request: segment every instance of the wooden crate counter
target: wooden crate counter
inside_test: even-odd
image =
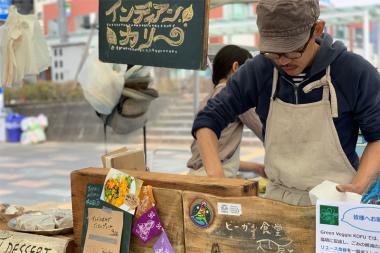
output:
[[[283,203],[269,200],[257,197],[235,197],[225,198],[191,192],[183,192],[184,225],[185,229],[185,243],[186,253],[194,253],[205,252],[220,253],[225,252],[244,253],[248,252],[253,253],[273,252],[296,253],[296,252],[309,253],[315,253],[315,207],[301,207],[288,205]]]
[[[181,229],[183,222],[182,212],[173,207],[182,208],[182,198],[176,197],[182,195],[173,190],[186,190],[207,193],[219,196],[257,196],[257,182],[247,180],[235,179],[214,179],[203,177],[192,176],[138,171],[133,171],[123,170],[128,174],[144,181],[144,185],[151,185],[156,188],[173,189],[162,193],[157,193],[157,189],[155,189],[155,197],[157,201],[159,214],[165,226],[169,226],[168,231],[169,239],[174,239],[179,245],[173,245],[177,250],[174,252],[185,252],[179,249],[184,246],[183,239],[179,238],[184,234],[178,229]],[[84,211],[86,188],[88,184],[103,184],[109,169],[99,168],[86,168],[71,172],[71,185],[74,227],[74,240],[76,248],[76,252],[79,252],[80,241],[82,229]],[[151,252],[151,247],[146,247],[136,246],[136,240],[132,238],[131,252]],[[173,223],[177,218],[182,220],[178,220],[179,224]],[[172,209],[168,209],[167,206],[173,206]],[[159,205],[164,205],[161,209]],[[171,232],[170,227],[174,227]]]

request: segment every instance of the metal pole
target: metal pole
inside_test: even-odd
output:
[[[58,18],[59,30],[60,42],[63,43],[68,43],[67,20],[65,8],[65,0],[58,0]]]
[[[380,19],[378,20],[377,21],[377,31],[376,29],[377,35],[377,68],[380,69]]]
[[[371,61],[370,56],[370,41],[369,30],[370,26],[369,21],[369,11],[367,10],[365,10],[363,14],[363,31],[364,35],[363,38],[364,56],[368,61]]]
[[[195,116],[198,112],[199,104],[200,89],[199,76],[199,72],[195,70],[194,71],[194,88],[193,95],[194,97],[193,102],[193,106],[194,114]]]
[[[143,130],[143,136],[144,152],[144,157],[145,167],[147,164],[147,146],[146,131],[146,126],[144,123]],[[147,171],[147,166],[146,169]]]

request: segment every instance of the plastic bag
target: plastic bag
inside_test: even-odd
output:
[[[107,115],[111,113],[113,109],[118,102],[121,95],[124,84],[124,74],[127,68],[127,65],[120,65],[101,62],[98,58],[98,52],[92,52],[88,57],[78,77],[78,80],[81,86],[86,99],[97,112]]]
[[[380,181],[376,181],[370,186],[368,192],[364,195],[363,196],[361,202],[365,204],[371,204],[380,205]]]

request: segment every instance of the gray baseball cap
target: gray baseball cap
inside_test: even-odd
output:
[[[257,24],[261,38],[259,47],[260,51],[285,53],[294,51],[304,46],[310,37],[310,32],[312,27],[318,19],[320,12],[318,0],[260,0],[257,6]]]

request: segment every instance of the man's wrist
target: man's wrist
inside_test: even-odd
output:
[[[214,177],[221,178],[225,177],[223,170],[217,171],[219,170],[210,170],[212,171],[207,171],[207,175],[210,177]]]

